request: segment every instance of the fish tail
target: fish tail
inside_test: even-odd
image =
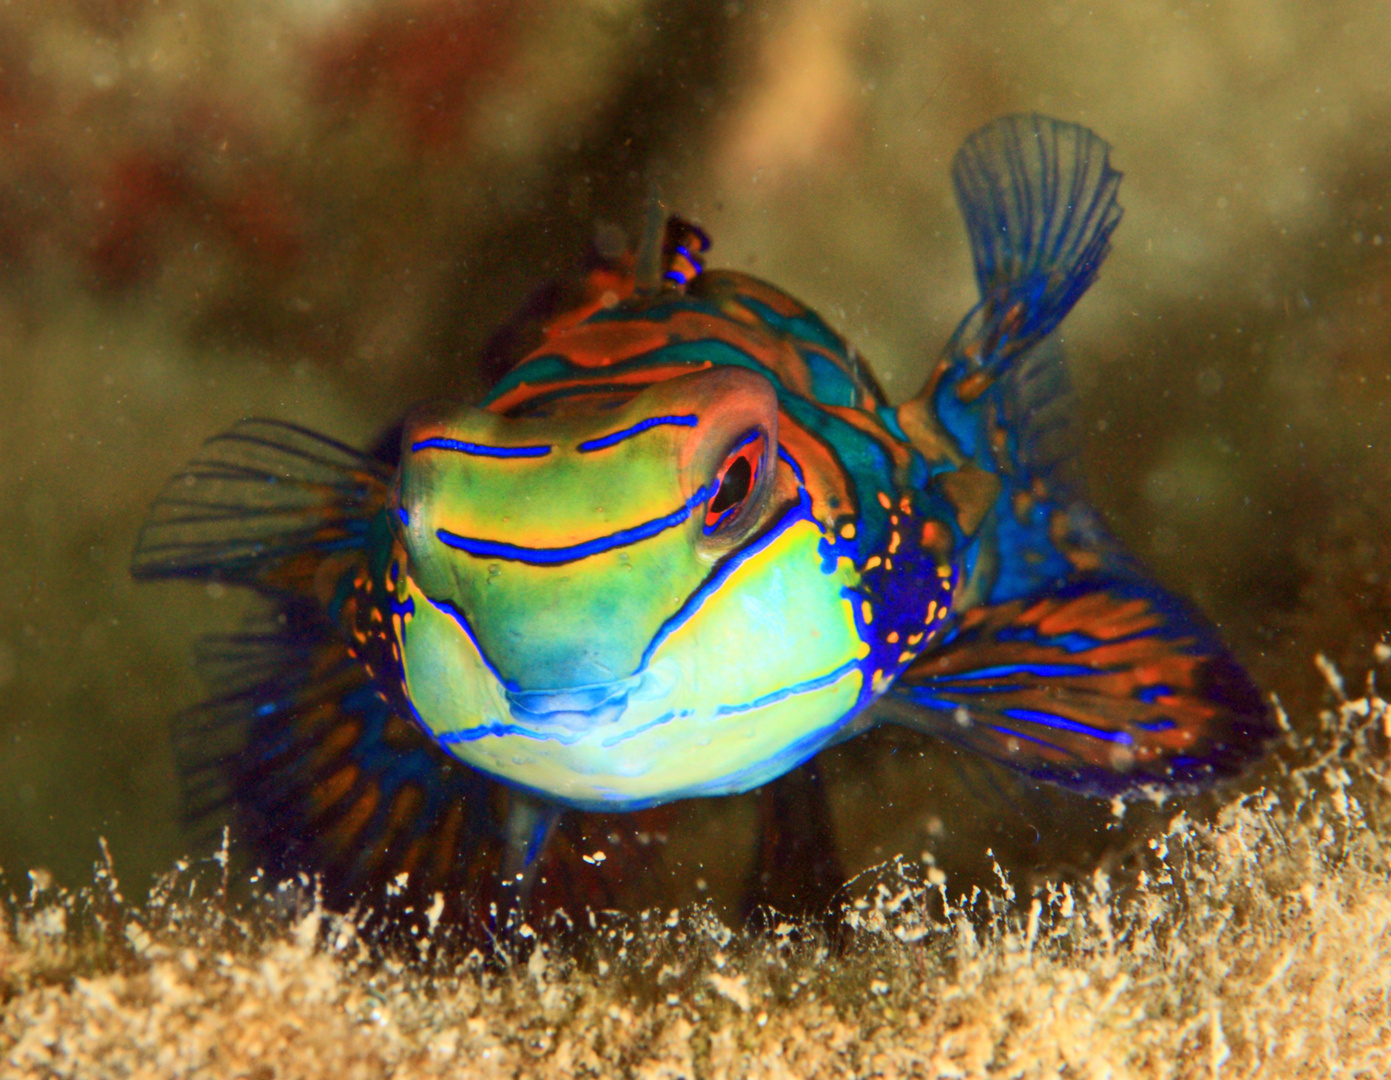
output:
[[[197,458],[172,478],[154,504],[140,534],[132,562],[132,575],[139,580],[192,578],[242,585],[275,595],[313,596],[321,564],[328,558],[356,557],[366,548],[371,522],[388,502],[390,472],[386,466],[345,445],[292,424],[249,418],[208,441]]]
[[[1116,200],[1122,174],[1109,165],[1109,144],[1085,127],[1037,115],[1012,115],[996,120],[971,136],[957,154],[953,168],[954,187],[968,232],[981,299],[960,324],[919,399],[919,409],[929,403],[970,458],[980,455],[980,411],[986,394],[1021,357],[1050,334],[1092,284],[1110,248],[1110,237],[1123,213]]]

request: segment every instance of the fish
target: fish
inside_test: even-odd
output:
[[[313,870],[342,904],[385,882],[424,898],[437,891],[481,922],[553,889],[571,901],[598,896],[585,836],[683,800],[733,795],[777,783],[827,748],[884,723],[902,725],[1038,779],[1102,799],[1188,791],[1243,772],[1277,733],[1265,698],[1199,610],[1162,586],[1112,537],[1086,499],[1077,463],[1076,410],[1057,328],[1097,277],[1122,214],[1108,144],[1084,126],[1023,113],[997,119],[966,139],[951,169],[980,294],[908,400],[892,405],[858,352],[818,314],[777,287],[743,273],[707,267],[708,234],[654,202],[637,251],[610,245],[569,278],[540,290],[496,336],[488,354],[500,377],[480,402],[419,405],[370,453],[283,421],[247,418],[213,440],[159,495],[138,538],[132,569],[138,580],[189,579],[246,587],[270,601],[261,622],[204,641],[199,653],[214,696],[185,715],[175,731],[191,814],[227,808],[275,871]]]

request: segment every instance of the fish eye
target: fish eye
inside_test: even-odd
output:
[[[703,531],[708,535],[717,530],[737,513],[754,489],[763,452],[763,434],[755,431],[750,433],[732,449],[714,479],[714,493],[707,506]]]

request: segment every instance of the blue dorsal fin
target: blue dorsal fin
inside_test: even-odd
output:
[[[1109,165],[1109,144],[1084,127],[1035,115],[1002,117],[971,136],[955,157],[953,179],[970,240],[981,299],[958,326],[925,388],[899,411],[926,413],[952,437],[962,457],[988,468],[1031,478],[1047,474],[1056,480],[1070,448],[1066,430],[1070,391],[1060,348],[1049,337],[1095,279],[1122,211],[1116,201],[1121,174]],[[998,406],[997,420],[1014,436],[1009,464],[996,459],[985,430],[987,401]]]
[[[1051,335],[1030,349],[1000,377],[997,389],[1001,424],[1010,434],[1011,467],[1016,484],[1027,484],[1032,478],[1046,478],[1053,498],[1082,496],[1084,487],[1078,452],[1076,397],[1067,370],[1064,351],[1057,335]]]
[[[945,390],[969,410],[1016,359],[1048,336],[1092,284],[1110,248],[1110,236],[1122,218],[1116,199],[1122,176],[1110,166],[1108,143],[1080,125],[1038,116],[1002,117],[974,134],[958,152],[951,174],[969,237],[982,299],[961,322],[946,349],[942,368],[931,386],[949,428],[954,407],[941,401]]]
[[[1012,115],[996,120],[970,137],[957,154],[953,168],[953,181],[971,245],[982,302],[957,332],[956,342],[976,367],[993,370],[1051,333],[1092,283],[1109,249],[1109,238],[1123,214],[1116,200],[1122,174],[1109,165],[1109,145],[1087,128],[1037,115]],[[975,344],[975,356],[966,349]]]

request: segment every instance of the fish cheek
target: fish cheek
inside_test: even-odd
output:
[[[730,724],[755,711],[754,704],[770,695],[795,693],[802,684],[830,676],[865,655],[847,592],[859,580],[848,560],[841,560],[827,574],[819,549],[823,535],[817,524],[803,518],[736,556],[689,600],[679,622],[654,652],[654,659],[673,658],[686,674],[695,696],[685,704],[703,717],[727,718]],[[835,718],[808,716],[808,723],[820,725]]]

